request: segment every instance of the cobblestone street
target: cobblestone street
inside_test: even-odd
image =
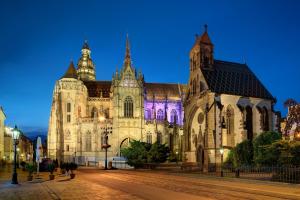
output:
[[[55,180],[48,182],[48,173],[42,172],[39,179],[35,179],[31,182],[26,182],[26,173],[19,170],[19,185],[10,185],[10,173],[1,171],[0,179],[1,183],[0,188],[0,200],[19,199],[41,200],[56,199],[136,199],[215,199],[229,200],[240,199],[300,199],[300,185],[287,184],[231,179],[227,178],[205,177],[198,174],[189,174],[142,170],[117,170],[107,171],[96,169],[84,168],[77,171],[75,179],[70,180],[68,176],[56,174]]]

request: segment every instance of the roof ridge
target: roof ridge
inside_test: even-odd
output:
[[[247,64],[246,63],[242,63],[231,61],[226,61],[222,60],[214,59],[215,62],[220,62],[230,64],[235,64],[242,65],[246,65],[247,67]]]

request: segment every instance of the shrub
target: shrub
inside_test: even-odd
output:
[[[168,147],[164,144],[158,144],[157,142],[153,144],[152,143],[150,150],[148,151],[147,160],[150,163],[161,163],[166,161],[168,157],[170,151]],[[177,160],[177,155],[176,158]]]
[[[147,161],[147,149],[148,145],[146,145],[146,143],[134,140],[130,142],[130,147],[122,149],[121,148],[122,155],[127,158],[127,163],[135,168],[141,168]]]
[[[234,156],[236,160],[236,162],[235,160],[237,166],[246,165],[253,165],[253,146],[251,141],[250,140],[246,140],[238,144],[235,148],[234,152]]]
[[[34,171],[36,170],[36,166],[32,164],[27,163],[25,166],[25,168],[28,172],[30,176],[31,176]]]
[[[56,166],[52,163],[49,163],[48,166],[48,171],[51,173],[49,174],[53,174],[55,167]]]
[[[291,141],[291,146],[290,150],[291,156],[291,164],[296,166],[300,166],[300,141],[293,141],[292,143]]]
[[[274,150],[277,151],[274,149],[273,148],[271,152],[269,149],[269,146],[273,143],[281,139],[281,134],[277,132],[267,131],[269,132],[264,132],[260,134],[254,139],[253,144],[253,156],[255,164],[260,166],[261,165],[271,165],[275,164],[277,160]]]
[[[72,162],[69,164],[69,167],[71,171],[71,173],[74,173],[72,172],[78,168],[78,165],[76,163]]]
[[[127,163],[135,168],[142,168],[147,163],[159,163],[164,162],[167,160],[169,153],[169,148],[164,144],[157,144],[159,143],[149,144],[144,142],[136,141],[135,140],[130,142],[130,147],[122,149],[121,152],[123,156],[127,158]]]

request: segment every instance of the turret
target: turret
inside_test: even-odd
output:
[[[88,45],[87,41],[85,41],[81,51],[82,56],[81,57],[78,62],[77,67],[78,65],[77,72],[80,80],[87,81],[92,81],[96,79],[95,68],[95,66],[91,58],[91,51]]]

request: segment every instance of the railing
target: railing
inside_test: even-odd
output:
[[[243,166],[238,168],[225,167],[224,166],[222,170],[223,176],[241,178],[248,179],[262,180],[273,181],[291,183],[300,183],[300,167],[292,166],[264,166],[260,167],[248,166]]]

